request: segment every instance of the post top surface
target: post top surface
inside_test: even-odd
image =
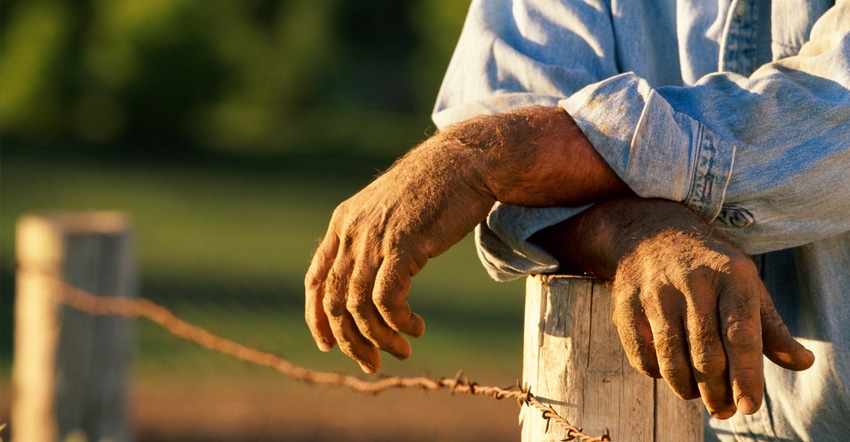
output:
[[[132,228],[132,221],[129,215],[125,213],[117,211],[90,211],[86,212],[50,212],[30,214],[23,216],[21,220],[25,218],[39,218],[49,223],[59,230],[68,233],[122,233]]]

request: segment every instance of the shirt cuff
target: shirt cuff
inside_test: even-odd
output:
[[[587,87],[559,103],[573,118],[594,147],[625,183],[638,195],[645,198],[661,198],[685,203],[708,221],[715,219],[720,212],[733,166],[735,148],[733,144],[725,142],[697,121],[682,113],[675,112],[670,104],[644,80],[630,73],[625,73]]]
[[[557,207],[545,208],[532,208],[496,203],[486,220],[477,227],[475,232],[476,246],[479,258],[490,276],[497,281],[507,281],[531,274],[553,273],[559,269],[559,263],[549,252],[527,241],[534,233],[572,217],[587,209],[590,205],[576,208]]]

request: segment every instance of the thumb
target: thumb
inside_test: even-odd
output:
[[[814,354],[793,338],[775,308],[770,297],[765,290],[761,310],[763,349],[763,354],[775,364],[783,368],[796,371],[806,370],[812,366],[815,360]]]

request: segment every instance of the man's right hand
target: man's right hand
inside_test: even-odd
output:
[[[435,136],[410,152],[368,186],[338,206],[333,215],[327,232],[314,256],[306,278],[306,321],[320,350],[329,351],[336,343],[344,353],[358,362],[366,373],[378,371],[381,361],[379,348],[402,360],[411,354],[410,343],[401,333],[418,338],[424,331],[424,320],[412,311],[406,299],[413,276],[421,270],[429,259],[437,256],[459,241],[485,218],[495,201],[477,177],[477,158],[472,150],[449,137]]]
[[[412,279],[429,261],[459,241],[485,218],[495,201],[530,206],[545,206],[578,204],[630,193],[628,188],[593,148],[569,115],[559,108],[530,107],[503,114],[482,116],[468,120],[437,134],[410,152],[363,190],[338,206],[334,213],[327,233],[315,254],[305,280],[306,296],[305,317],[319,349],[328,351],[336,344],[368,373],[376,372],[381,362],[378,348],[405,359],[411,352],[409,341],[402,335],[419,336],[425,331],[423,319],[412,312],[406,299]]]

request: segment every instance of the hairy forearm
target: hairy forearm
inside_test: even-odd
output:
[[[578,205],[631,194],[630,190],[592,146],[569,115],[558,107],[530,107],[507,113],[477,117],[448,128],[434,137],[448,144],[457,143],[471,150],[476,158],[472,162],[486,190],[494,199],[504,203],[534,207],[562,205]]]

